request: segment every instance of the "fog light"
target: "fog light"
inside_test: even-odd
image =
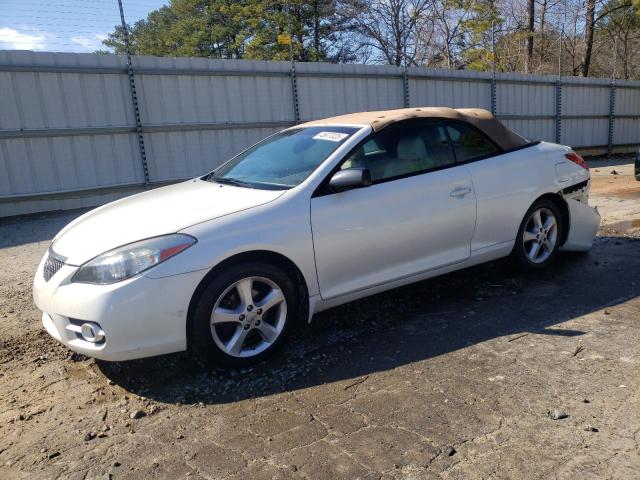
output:
[[[85,323],[81,325],[80,332],[84,340],[93,343],[97,343],[101,342],[104,338],[104,333],[100,327],[96,324],[90,323]]]

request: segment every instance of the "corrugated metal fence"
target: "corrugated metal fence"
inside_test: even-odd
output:
[[[628,150],[640,144],[640,82],[611,82],[605,79],[564,78],[490,73],[384,66],[305,63],[271,62],[176,58],[132,57],[141,125],[138,129],[124,57],[108,55],[0,51],[0,216],[101,204],[148,185],[170,182],[206,173],[240,150],[279,129],[302,121],[356,111],[422,106],[480,107],[492,110],[507,125],[528,138],[554,141],[597,152]],[[141,153],[138,132],[145,148],[146,160]]]

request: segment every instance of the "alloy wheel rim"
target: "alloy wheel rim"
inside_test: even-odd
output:
[[[523,233],[522,241],[525,253],[529,261],[535,264],[539,264],[544,262],[550,257],[553,252],[558,239],[558,223],[555,215],[550,209],[542,207],[534,211],[527,220]]]
[[[240,279],[232,284],[219,296],[212,310],[210,321],[211,334],[214,341],[221,350],[228,355],[241,358],[253,357],[263,352],[276,342],[284,329],[287,312],[287,304],[282,289],[273,281],[265,277],[253,276]]]

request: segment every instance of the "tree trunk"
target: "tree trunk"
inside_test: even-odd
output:
[[[313,16],[314,16],[313,20],[314,26],[313,24],[314,32],[314,44],[315,54],[317,58],[313,59],[318,62],[320,59],[320,23],[319,0],[315,0],[313,4]]]
[[[630,62],[629,53],[629,33],[625,32],[624,42],[623,47],[623,53],[624,57],[623,61],[624,75],[625,80],[629,80],[631,76],[630,74],[630,70],[629,66]]]
[[[401,67],[403,55],[402,31],[403,27],[403,19],[402,17],[403,13],[401,8],[395,8],[393,12],[394,17],[393,20],[394,27],[395,47],[395,53],[394,64]],[[395,7],[401,7],[401,5],[395,5]]]
[[[535,25],[535,0],[527,0],[528,10],[528,17],[527,40],[527,48],[525,64],[525,72],[530,74],[532,69],[533,49],[533,36]]]
[[[580,66],[581,76],[588,77],[593,47],[594,36],[595,4],[595,0],[587,0],[587,7],[585,21],[585,52]]]
[[[539,31],[541,34],[541,45],[539,45],[540,58],[540,62],[544,63],[546,52],[547,41],[545,33],[546,13],[547,15],[548,2],[547,0],[543,0],[541,5],[540,14],[540,24]]]

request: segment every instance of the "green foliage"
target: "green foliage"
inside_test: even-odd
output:
[[[139,21],[130,29],[131,53],[149,55],[194,56],[220,58],[242,57],[244,46],[249,30],[246,19],[252,17],[255,2],[231,0],[172,0],[170,4],[150,13],[147,18]],[[103,44],[114,49],[116,53],[124,53],[124,41],[122,27],[118,26]]]
[[[636,0],[632,5],[628,0],[611,0],[604,5],[603,12],[611,12],[607,15],[603,16],[597,27],[598,31],[614,34],[620,31],[635,29],[640,28],[640,18],[638,8],[640,8],[640,0]]]
[[[526,27],[527,16],[513,7],[513,3],[490,0],[180,0],[167,0],[167,4],[129,27],[131,53],[140,55],[279,60],[384,63],[399,65],[442,67],[490,71],[521,71],[527,65],[526,48],[527,40],[533,37],[535,56],[534,72],[558,74],[561,51],[565,72],[577,74],[581,67],[585,34],[584,13],[579,13],[582,3],[578,0],[555,1],[543,0],[537,2],[536,29],[532,36]],[[610,75],[612,62],[625,78],[637,77],[640,69],[636,54],[640,40],[640,0],[604,0],[596,4],[593,75]],[[124,53],[124,30],[118,25],[103,44],[118,55]],[[577,22],[557,14],[560,8],[576,14]],[[291,46],[278,44],[277,35],[290,35]],[[107,54],[106,48],[97,53]]]
[[[276,40],[277,34],[290,34],[292,39],[292,49],[294,58],[303,61],[321,61],[329,59],[329,46],[336,39],[335,31],[340,21],[335,14],[335,2],[318,1],[308,2],[301,0],[291,0],[285,4],[279,2],[261,1],[261,11],[263,15],[261,24],[256,26],[255,35],[247,45],[246,58],[269,60],[285,60],[290,58],[289,45],[279,45]]]
[[[336,1],[309,1],[297,0],[277,2],[265,0],[171,0],[168,5],[150,13],[147,18],[136,22],[129,34],[132,54],[163,56],[188,56],[218,58],[241,58],[271,60],[287,60],[290,56],[289,46],[277,44],[277,35],[291,32],[293,57],[297,60],[308,61],[332,60],[332,45],[336,40],[336,31],[344,24],[336,14]],[[119,54],[124,52],[123,28],[119,26],[103,43]]]
[[[489,71],[493,68],[494,56],[492,37],[492,32],[500,28],[503,20],[500,16],[495,3],[491,0],[462,0],[467,3],[466,7],[470,13],[469,19],[462,22],[461,26],[464,30],[466,34],[468,48],[462,52],[462,57],[464,61],[466,68],[474,70],[485,71]]]

